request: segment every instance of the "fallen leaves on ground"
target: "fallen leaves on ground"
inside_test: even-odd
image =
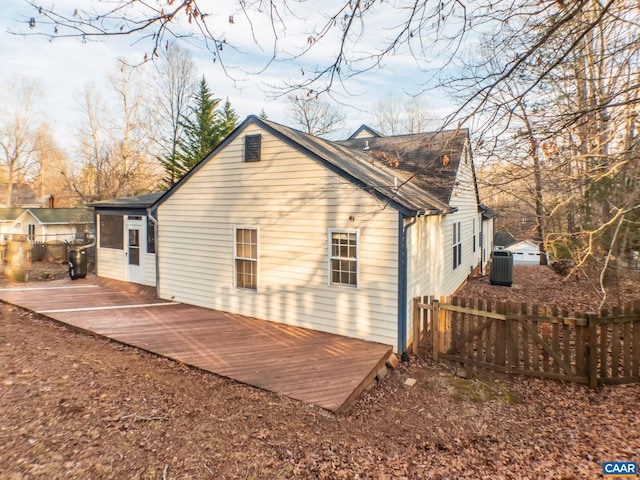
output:
[[[640,461],[640,385],[608,386],[594,392],[582,386],[545,380],[488,376],[464,379],[425,358],[417,357],[390,373],[383,383],[364,395],[346,415],[335,416],[319,408],[247,386],[98,338],[84,335],[10,306],[1,306],[0,311],[0,473],[7,479],[164,479],[287,479],[291,478],[346,479],[599,479],[603,461],[618,460]],[[418,380],[412,389],[403,384],[408,377]]]
[[[594,312],[598,310],[602,296],[597,278],[588,278],[584,275],[573,275],[568,278],[558,274],[549,267],[545,266],[513,266],[513,286],[490,285],[490,276],[471,278],[456,294],[468,298],[480,298],[493,301],[514,301],[560,308],[573,312]],[[618,288],[612,286],[608,287],[605,309],[640,299],[640,270],[626,270]]]

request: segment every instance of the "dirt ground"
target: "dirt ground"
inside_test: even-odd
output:
[[[420,356],[392,371],[380,385],[365,394],[346,415],[336,416],[318,408],[192,369],[177,363],[76,331],[11,306],[1,305],[0,316],[0,479],[355,479],[601,479],[602,462],[616,460],[640,461],[640,385],[612,386],[592,391],[583,386],[529,378],[505,378],[483,374],[470,379],[457,378],[450,370]],[[539,274],[528,271],[526,280],[539,287]],[[514,294],[518,289],[490,287],[504,293]],[[524,277],[516,271],[516,286],[525,285]],[[413,388],[403,385],[410,376],[418,381]]]

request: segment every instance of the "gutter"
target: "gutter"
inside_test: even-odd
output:
[[[148,218],[150,218],[154,225],[155,233],[155,278],[156,298],[160,298],[159,295],[159,256],[158,251],[159,247],[158,242],[158,223],[157,219],[153,216],[152,212],[151,207],[147,207],[147,212]]]
[[[409,228],[415,224],[420,214],[415,215],[410,223],[404,225],[405,216],[399,212],[398,219],[398,315],[398,352],[401,356],[402,360],[408,362],[409,358],[407,351],[407,306],[408,302],[407,293],[408,271],[407,264],[407,235]]]

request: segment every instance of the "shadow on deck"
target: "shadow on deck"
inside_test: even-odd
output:
[[[99,335],[244,383],[322,407],[335,413],[345,412],[371,383],[392,352],[389,346],[208,309],[156,299],[153,288],[93,277],[81,280],[61,280],[43,283],[32,283],[0,289],[0,300],[19,306],[84,331]]]

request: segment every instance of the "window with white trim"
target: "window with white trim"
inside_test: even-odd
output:
[[[35,242],[35,237],[36,225],[34,224],[28,224],[28,241],[32,243]]]
[[[461,230],[461,222],[452,222],[452,243],[453,265],[453,269],[456,269],[462,262],[462,253]]]
[[[358,239],[358,232],[353,230],[329,230],[329,281],[330,285],[338,285],[356,287],[358,286]]]
[[[258,279],[258,229],[254,227],[234,227],[235,239],[234,246],[235,268],[235,288],[257,291]]]

